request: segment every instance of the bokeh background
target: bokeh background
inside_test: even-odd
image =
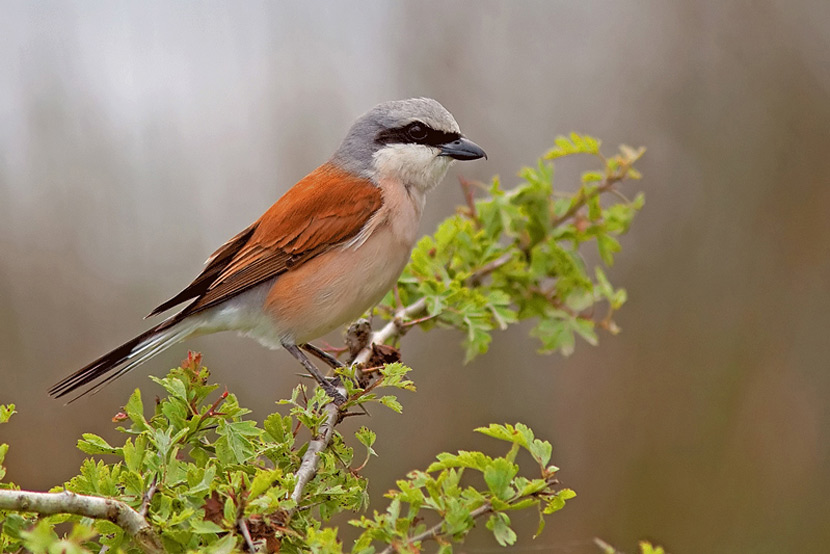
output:
[[[420,391],[405,396],[403,416],[375,409],[370,423],[378,433],[379,459],[366,469],[376,499],[409,469],[426,465],[439,450],[494,447],[471,430],[486,423],[524,421],[553,443],[562,481],[579,493],[534,542],[535,514],[515,518],[522,535],[514,551],[596,552],[595,535],[631,553],[641,537],[661,542],[673,552],[826,552],[830,541],[830,375],[828,341],[830,313],[830,3],[815,0],[585,2],[248,2],[244,3],[4,2],[0,5],[0,402],[16,402],[20,414],[0,429],[0,440],[11,443],[8,477],[26,487],[42,489],[70,477],[83,457],[73,446],[82,430],[116,438],[110,418],[136,386],[156,391],[145,375],[165,373],[191,348],[202,350],[215,375],[261,416],[297,382],[293,359],[234,336],[213,336],[176,347],[95,396],[65,408],[44,393],[55,380],[144,329],[143,314],[187,284],[213,249],[254,219],[295,181],[330,156],[353,119],[380,101],[428,94],[453,111],[466,134],[487,149],[490,161],[456,165],[446,183],[430,197],[421,232],[428,233],[463,200],[454,177],[514,180],[516,171],[549,148],[555,135],[574,130],[594,134],[611,150],[620,142],[648,146],[642,181],[625,185],[627,192],[646,191],[647,205],[623,241],[623,251],[609,275],[631,298],[618,317],[623,334],[603,337],[598,348],[582,343],[570,358],[540,356],[525,327],[496,335],[491,353],[464,367],[457,333],[409,334],[402,347]],[[482,529],[462,551],[496,552],[496,543]],[[558,185],[568,187],[566,166]]]

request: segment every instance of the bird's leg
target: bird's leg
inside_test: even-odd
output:
[[[310,343],[307,343],[299,346],[304,350],[312,354],[334,369],[345,367],[345,364],[327,352]]]
[[[320,359],[328,364],[332,369],[336,369],[346,367],[345,364],[327,352],[310,343],[306,343],[299,347],[316,356]],[[361,403],[357,406],[364,415],[371,415]],[[348,412],[342,415],[344,416],[355,415],[361,415],[353,412]],[[359,387],[361,379],[357,377],[356,383]],[[337,383],[340,383],[339,378],[338,379]]]
[[[318,369],[300,349],[297,345],[283,343],[283,347],[300,362],[303,367],[307,370],[323,389],[332,399],[337,406],[341,405],[346,402],[346,398],[340,393],[332,382],[320,373]]]

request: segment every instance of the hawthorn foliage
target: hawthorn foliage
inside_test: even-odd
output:
[[[275,412],[256,422],[235,396],[212,383],[199,355],[190,355],[181,366],[154,380],[166,394],[148,407],[137,388],[115,420],[124,439],[114,446],[96,434],[85,433],[77,446],[88,455],[77,476],[51,490],[114,500],[143,522],[147,540],[113,521],[117,518],[39,511],[29,502],[11,504],[10,495],[19,488],[6,481],[2,461],[9,445],[0,445],[0,552],[62,553],[167,551],[172,552],[417,552],[430,540],[441,553],[450,552],[480,523],[504,547],[517,541],[510,515],[517,510],[537,510],[541,534],[546,517],[563,508],[575,492],[559,486],[551,445],[523,424],[494,424],[475,430],[493,439],[492,452],[440,452],[432,464],[402,476],[384,508],[369,507],[366,478],[360,473],[374,455],[375,433],[365,426],[346,438],[334,428],[343,416],[375,402],[400,413],[397,390],[415,390],[406,366],[398,362],[384,364],[370,372],[354,364],[338,369],[348,400],[336,407],[322,390],[299,385]],[[467,360],[486,352],[494,330],[528,319],[543,352],[572,353],[578,338],[596,345],[598,328],[617,333],[612,315],[626,302],[625,290],[612,286],[602,266],[610,266],[620,249],[619,235],[625,233],[643,202],[642,193],[629,200],[616,188],[623,180],[640,178],[633,166],[644,150],[625,147],[609,158],[600,153],[600,141],[588,136],[557,137],[555,146],[535,166],[522,169],[518,186],[506,191],[497,177],[488,185],[463,181],[467,204],[417,244],[398,285],[375,310],[394,324],[388,338],[393,343],[410,327],[460,329]],[[569,192],[553,187],[553,159],[585,155],[598,167],[584,172],[577,189]],[[355,541],[346,545],[329,519],[343,511],[354,514],[350,524],[360,531]],[[14,405],[0,406],[0,424],[14,414]],[[587,248],[595,249],[598,264],[587,263]],[[475,189],[485,190],[485,196],[475,200]]]

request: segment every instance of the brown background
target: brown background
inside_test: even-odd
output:
[[[609,276],[629,291],[630,302],[620,314],[621,336],[603,336],[597,349],[581,343],[572,358],[538,356],[525,328],[497,334],[490,354],[464,367],[457,333],[410,334],[403,347],[420,391],[405,396],[403,416],[376,409],[371,420],[381,458],[366,469],[375,498],[410,468],[425,465],[440,450],[494,446],[471,431],[487,422],[524,421],[553,442],[562,480],[580,493],[534,542],[535,515],[516,516],[523,535],[515,551],[596,552],[589,539],[597,535],[631,553],[639,537],[658,539],[674,552],[822,552],[830,541],[830,425],[827,333],[830,328],[830,178],[830,3],[802,1],[586,2],[227,3],[223,4],[4,2],[0,8],[0,402],[16,402],[21,413],[0,429],[0,440],[10,442],[9,477],[25,487],[43,488],[69,478],[83,457],[73,446],[82,430],[115,437],[110,419],[134,387],[157,392],[145,375],[162,373],[193,348],[203,350],[213,373],[261,416],[297,382],[291,358],[233,336],[215,336],[178,346],[95,397],[65,408],[44,393],[61,376],[144,329],[143,314],[189,282],[213,248],[253,220],[290,185],[329,156],[353,119],[382,99],[432,95],[451,109],[467,134],[487,149],[490,161],[459,165],[428,203],[424,234],[462,201],[454,176],[484,179],[499,173],[506,182],[551,145],[554,135],[574,130],[599,135],[609,148],[622,141],[648,147],[643,181],[625,187],[647,191],[647,206],[623,242],[624,251]],[[462,551],[492,552],[496,543],[482,531]],[[559,172],[562,187],[576,167]]]

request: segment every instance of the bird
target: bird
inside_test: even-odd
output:
[[[291,187],[260,218],[219,247],[207,260],[202,271],[186,288],[154,309],[147,317],[156,316],[187,302],[180,311],[64,378],[48,391],[56,399],[76,392],[71,402],[110,383],[168,348],[188,338],[224,331],[235,331],[273,349],[285,348],[331,395],[337,394],[299,347],[362,316],[392,288],[407,263],[416,240],[427,193],[440,184],[455,161],[487,158],[483,149],[463,135],[453,115],[436,100],[422,97],[383,102],[356,119],[332,157]]]

